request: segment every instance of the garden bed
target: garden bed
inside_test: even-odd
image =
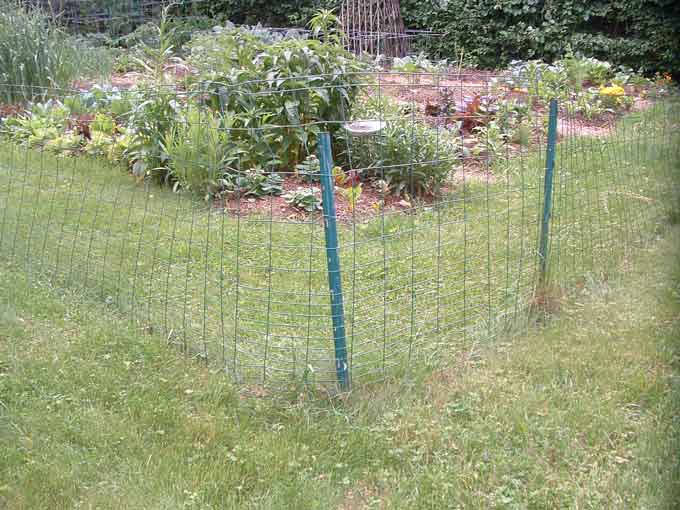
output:
[[[448,352],[463,344],[466,350],[525,317],[541,274],[536,253],[542,227],[545,121],[547,100],[558,97],[565,126],[576,126],[576,120],[615,122],[617,129],[600,143],[583,143],[582,137],[563,137],[555,175],[549,270],[568,284],[593,272],[615,273],[620,262],[611,256],[613,246],[633,246],[654,234],[660,217],[667,212],[665,192],[673,140],[667,135],[670,110],[658,97],[666,87],[593,60],[570,56],[552,65],[540,62],[517,63],[494,77],[474,75],[467,80],[440,62],[431,74],[425,61],[396,62],[389,73],[374,63],[346,52],[334,30],[322,29],[309,39],[277,37],[266,31],[232,27],[195,33],[176,50],[162,22],[156,38],[135,51],[136,75],[113,73],[120,86],[111,86],[111,72],[65,74],[52,82],[0,87],[2,101],[0,173],[2,199],[0,254],[31,282],[40,282],[90,295],[177,348],[249,387],[336,387],[337,365],[330,297],[328,261],[320,210],[319,175],[317,140],[323,131],[331,134],[338,218],[337,238],[345,305],[346,333],[353,383],[378,380],[417,361],[429,362],[444,344]],[[357,137],[343,128],[348,121],[378,119],[379,134]],[[626,116],[643,92],[654,108]],[[192,72],[185,75],[167,72],[180,56]]]
[[[659,96],[667,94],[672,81],[667,76],[651,80],[601,61],[569,54],[551,65],[539,61],[513,62],[509,68],[497,72],[455,68],[444,62],[432,62],[423,56],[395,59],[388,70],[345,51],[329,16],[314,32],[317,36],[284,35],[257,28],[228,26],[181,36],[181,46],[165,18],[134,46],[123,49],[118,57],[135,69],[120,69],[103,77],[75,76],[60,89],[6,89],[4,97],[17,100],[0,107],[0,130],[11,142],[67,158],[92,157],[107,159],[128,171],[139,182],[151,180],[222,205],[232,214],[264,213],[296,221],[319,210],[320,196],[309,189],[319,186],[316,141],[321,130],[332,133],[338,216],[343,220],[369,218],[383,211],[396,211],[427,203],[466,182],[494,182],[502,178],[511,159],[543,150],[548,100],[556,97],[560,104],[559,137],[602,136],[627,112],[647,107]],[[377,136],[356,139],[342,127],[350,120],[380,119],[385,126]]]
[[[254,198],[230,197],[216,199],[213,206],[218,209],[223,210],[231,216],[240,216],[257,215],[279,220],[298,221],[306,221],[315,217],[321,223],[323,213],[319,210],[311,213],[287,202],[285,195],[299,190],[312,191],[320,197],[320,185],[310,186],[294,176],[287,176],[282,179],[284,195]],[[343,223],[354,223],[367,221],[381,214],[404,211],[414,207],[414,203],[410,202],[399,196],[391,194],[386,195],[372,187],[368,186],[363,188],[361,196],[353,203],[341,193],[336,192],[335,201],[336,219]],[[420,198],[419,204],[431,204],[435,203],[435,197],[429,196]]]

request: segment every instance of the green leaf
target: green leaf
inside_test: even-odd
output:
[[[300,101],[285,100],[285,108],[287,116],[289,123],[295,125],[300,124],[300,120],[299,111]]]

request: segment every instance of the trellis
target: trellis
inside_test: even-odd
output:
[[[389,57],[403,57],[409,50],[409,41],[400,9],[399,0],[343,0],[340,18],[343,29],[346,35],[348,47],[355,53],[381,54]]]

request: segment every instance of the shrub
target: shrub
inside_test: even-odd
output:
[[[384,182],[388,190],[397,194],[433,194],[438,192],[441,186],[452,170],[460,152],[459,137],[445,129],[435,129],[402,114],[393,101],[386,98],[377,99],[373,98],[359,104],[355,109],[361,116],[385,119],[385,127],[378,135],[365,138],[357,138],[345,133],[341,134],[346,149],[343,155],[355,170],[360,170],[364,177],[376,181],[380,180]]]
[[[651,73],[657,70],[680,73],[680,53],[676,50],[680,43],[680,3],[667,0],[606,0],[595,2],[588,0],[565,0],[525,2],[514,0],[401,0],[402,13],[407,26],[443,33],[445,37],[434,37],[425,44],[431,53],[450,58],[464,49],[466,56],[482,67],[498,68],[513,60],[542,58],[550,62],[560,58],[565,54],[568,45],[578,52],[617,64],[624,64]]]
[[[338,44],[297,38],[277,39],[267,45],[259,35],[238,27],[207,35],[198,35],[190,42],[191,61],[200,71],[200,80],[195,89],[215,111],[229,110],[238,114],[249,134],[261,147],[260,151],[272,154],[268,163],[289,170],[314,151],[316,136],[323,125],[331,131],[336,130],[338,123],[346,118],[360,85],[361,78],[356,74],[366,67]]]

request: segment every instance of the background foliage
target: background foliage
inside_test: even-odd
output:
[[[429,29],[447,36],[430,39],[427,50],[438,56],[450,58],[464,50],[467,63],[485,67],[499,67],[514,59],[540,58],[550,60],[563,56],[569,43],[574,51],[618,64],[622,64],[649,71],[680,73],[680,3],[672,0],[401,0],[402,13],[408,28]],[[303,26],[318,7],[339,7],[340,0],[282,0],[278,2],[263,0],[180,0],[181,10],[196,15],[227,18],[236,23],[254,24],[259,22],[271,26]],[[67,7],[69,15],[85,16],[93,12],[109,15],[118,20],[110,26],[122,26],[132,12],[144,17],[153,11],[154,2],[133,0],[74,2],[67,0],[37,0],[45,4]],[[98,24],[88,23],[91,28]]]
[[[483,67],[497,67],[515,59],[541,58],[549,61],[563,55],[568,44],[577,52],[619,64],[623,64],[636,68],[643,66],[645,71],[680,71],[680,55],[677,50],[680,45],[680,3],[671,0],[466,0],[402,0],[402,9],[407,25],[413,28],[425,28],[446,34],[446,37],[432,39],[430,47],[436,54],[447,56],[464,50],[470,62]]]

